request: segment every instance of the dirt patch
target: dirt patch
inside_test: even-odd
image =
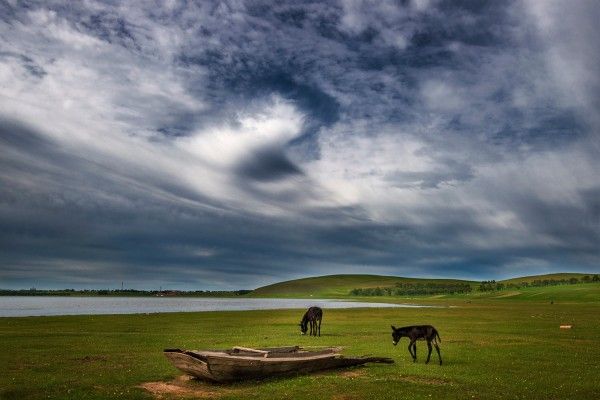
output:
[[[157,382],[147,382],[139,386],[152,394],[157,399],[184,398],[196,399],[209,398],[218,398],[227,394],[231,394],[233,390],[197,380],[185,375],[168,382],[159,381]]]
[[[331,400],[354,400],[358,399],[358,397],[354,395],[344,394],[340,394],[332,396]]]
[[[21,361],[19,360],[13,364],[11,369],[16,370],[25,370],[33,368],[37,366],[39,366],[39,364],[34,363],[25,361]],[[14,397],[17,398],[19,397]]]
[[[86,363],[94,362],[103,361],[108,361],[108,357],[104,356],[94,355],[90,356],[86,356],[79,358],[75,358],[72,360]]]
[[[496,297],[496,298],[500,298],[511,297],[516,296],[522,294],[522,292],[518,291],[511,291],[504,294],[497,296]]]
[[[344,371],[339,374],[340,376],[345,378],[352,379],[366,376],[366,373],[364,369],[354,369],[356,370],[352,370]]]
[[[366,369],[359,367],[354,368],[356,369],[342,370],[327,370],[317,371],[309,375],[312,376],[328,376],[338,378],[338,377],[350,379],[353,379],[366,376]]]
[[[451,384],[451,381],[442,378],[438,378],[421,376],[411,375],[406,375],[408,376],[403,376],[399,378],[399,380],[412,383],[426,385],[446,385]]]

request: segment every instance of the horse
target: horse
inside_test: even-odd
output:
[[[409,326],[397,328],[392,325],[392,342],[394,346],[398,344],[399,340],[403,337],[409,338],[410,342],[408,348],[409,352],[413,358],[413,362],[416,362],[416,340],[427,340],[428,354],[426,364],[430,361],[431,351],[432,353],[432,347],[431,343],[433,342],[438,355],[440,365],[442,365],[442,360],[439,347],[437,341],[441,342],[441,339],[437,330],[432,325]]]
[[[310,322],[310,336],[315,335],[320,337],[320,329],[322,318],[323,312],[321,308],[314,306],[308,309],[304,315],[299,325],[300,325],[301,334],[305,335],[308,329],[308,325]]]

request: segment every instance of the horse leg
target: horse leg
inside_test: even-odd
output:
[[[409,344],[409,351],[413,359],[413,362],[416,362],[416,343],[415,341],[411,341]]]
[[[438,354],[439,362],[440,365],[442,365],[442,360],[439,347],[437,343],[434,343],[435,348]]]
[[[313,334],[313,321],[311,320],[309,321],[310,327],[310,331],[309,336],[312,336]]]
[[[319,319],[318,322],[318,335],[320,338],[320,331],[321,321],[323,320]]]
[[[426,362],[427,365],[429,363],[432,350],[431,340],[430,342],[428,339],[427,343],[428,349],[428,354]]]

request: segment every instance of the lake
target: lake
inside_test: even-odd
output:
[[[65,297],[43,296],[0,296],[0,317],[48,316],[65,315],[124,314],[175,312],[221,311],[257,310],[270,309],[302,309],[311,306],[319,306],[323,308],[405,307],[428,307],[418,305],[360,302],[326,299],[290,299],[264,298],[193,298],[171,297]]]

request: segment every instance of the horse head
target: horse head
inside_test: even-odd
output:
[[[308,329],[308,324],[306,323],[301,323],[305,321],[302,321],[299,325],[300,327],[301,335],[305,335]]]
[[[392,327],[392,342],[394,346],[396,346],[401,338],[402,337],[400,329],[395,328],[392,324],[391,329]]]

